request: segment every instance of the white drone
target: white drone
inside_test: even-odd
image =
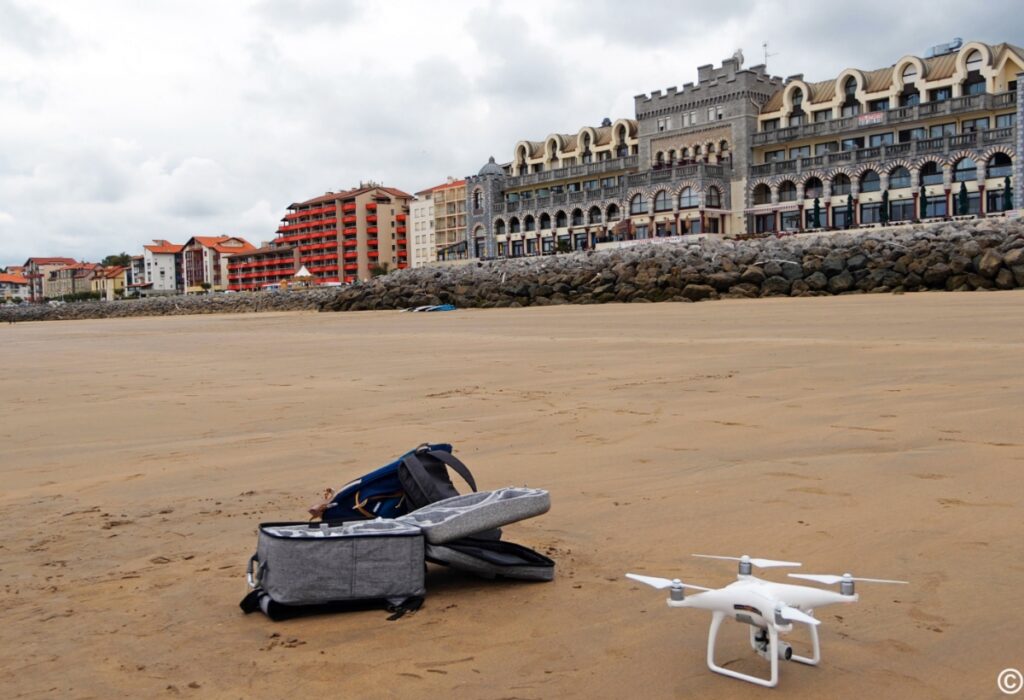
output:
[[[734,678],[767,687],[775,687],[778,682],[778,659],[790,660],[809,665],[818,665],[821,657],[817,626],[821,623],[813,615],[814,609],[837,603],[849,604],[859,601],[853,584],[859,582],[906,584],[902,581],[854,577],[848,573],[841,575],[787,574],[793,578],[808,580],[827,585],[839,584],[839,592],[814,587],[765,581],[752,575],[752,568],[799,567],[801,563],[748,557],[734,557],[698,554],[693,556],[739,561],[737,581],[717,590],[685,583],[677,579],[669,579],[626,573],[627,578],[661,589],[670,588],[667,606],[704,609],[712,612],[707,651],[707,664],[712,671]],[[715,663],[715,643],[721,623],[729,617],[750,626],[750,644],[757,653],[771,663],[770,677],[766,679],[724,668]],[[792,631],[794,622],[806,624],[810,632],[813,650],[811,657],[797,656],[788,643],[779,640],[779,636]],[[683,592],[687,589],[702,591],[689,597]]]

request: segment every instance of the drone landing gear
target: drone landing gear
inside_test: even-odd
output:
[[[757,635],[766,635],[766,652],[770,665],[770,677],[766,679],[728,669],[719,665],[715,661],[715,645],[720,626],[727,616],[724,612],[714,611],[709,631],[707,658],[707,663],[710,670],[723,675],[766,687],[773,687],[777,686],[779,673],[778,664],[779,659],[778,648],[778,632],[772,625],[766,630],[752,627],[751,634],[752,645],[754,644],[755,630]]]
[[[777,629],[772,625],[765,629],[750,625],[750,641],[752,648],[770,663],[770,678],[764,678],[738,672],[718,665],[715,661],[715,647],[718,633],[722,622],[730,616],[723,612],[713,612],[709,634],[707,656],[708,667],[716,673],[766,687],[775,687],[778,682],[779,670],[778,665],[780,659],[795,661],[806,665],[817,666],[821,658],[819,637],[817,627],[809,624],[812,646],[812,657],[806,657],[794,654],[789,644],[779,640]]]

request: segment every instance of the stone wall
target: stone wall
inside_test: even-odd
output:
[[[300,310],[336,311],[394,309],[445,303],[480,308],[621,302],[698,301],[707,299],[953,290],[960,291],[1024,288],[1024,222],[1014,219],[992,218],[864,231],[744,240],[710,238],[684,243],[646,244],[624,249],[474,263],[455,267],[407,269],[347,287],[281,293],[221,294],[113,302],[85,302],[53,307],[46,305],[0,306],[0,321],[99,318],[129,316]]]

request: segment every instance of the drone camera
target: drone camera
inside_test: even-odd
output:
[[[793,651],[791,645],[787,643],[780,640],[777,645],[778,655],[780,659],[790,661],[793,655]]]

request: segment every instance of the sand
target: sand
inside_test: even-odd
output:
[[[0,328],[2,479],[0,678],[5,697],[673,698],[822,697],[923,698],[999,697],[995,676],[1006,666],[1024,667],[1019,603],[1024,555],[1024,376],[1024,291],[465,311],[446,314],[299,313],[130,319],[7,325]],[[556,581],[546,585],[484,581],[431,567],[424,609],[393,623],[379,609],[277,623],[238,611],[259,521],[301,519],[321,488],[338,485],[425,441],[451,441],[485,488],[524,484],[551,490],[552,511],[506,529],[506,538],[550,553],[559,567]],[[664,594],[623,579],[630,570],[720,587],[734,578],[733,564],[693,559],[698,552],[794,559],[810,572],[907,579],[912,586],[859,586],[860,604],[822,609],[823,666],[783,665],[779,691],[767,691],[710,673],[704,663],[708,614],[665,608]],[[729,626],[719,658],[738,670],[766,671],[745,642],[746,627]]]

